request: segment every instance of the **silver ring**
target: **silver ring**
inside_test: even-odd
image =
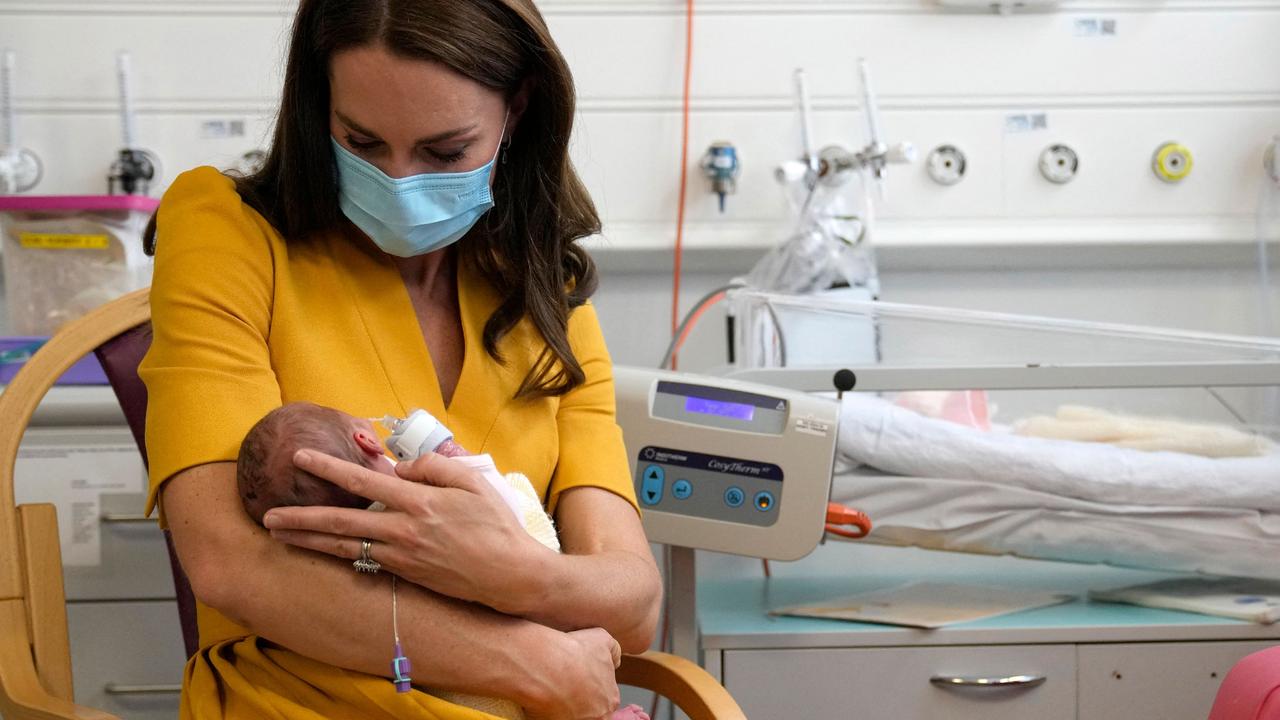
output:
[[[353,566],[357,572],[361,573],[376,574],[381,568],[381,564],[372,559],[370,554],[372,541],[368,539],[363,539],[361,545],[361,557],[353,562]]]

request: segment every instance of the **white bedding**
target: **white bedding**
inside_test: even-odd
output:
[[[881,543],[987,554],[1010,554],[1032,558],[1111,564],[1121,566],[1280,579],[1280,514],[1233,508],[1132,505],[1089,501],[987,482],[844,473],[835,475],[831,499],[867,512],[875,526],[869,539]]]
[[[1213,459],[1172,452],[1149,452],[1101,444],[1016,436],[1007,432],[985,431],[926,417],[864,393],[849,393],[844,396],[839,433],[839,451],[848,458],[890,474],[930,478],[946,478],[1010,486],[1061,498],[1071,498],[1102,504],[1191,508],[1207,507],[1251,511],[1280,512],[1280,451],[1258,457]],[[1081,540],[1087,540],[1090,533],[1081,532]]]

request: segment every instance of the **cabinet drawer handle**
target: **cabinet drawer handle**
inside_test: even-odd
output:
[[[101,521],[105,523],[128,524],[155,523],[155,518],[140,514],[113,513],[109,512],[101,514]]]
[[[108,682],[104,687],[104,692],[109,695],[121,696],[126,695],[149,695],[180,694],[183,686],[176,684],[131,685],[112,682]]]
[[[930,678],[930,683],[939,687],[978,687],[1005,688],[1018,687],[1025,688],[1034,687],[1044,683],[1048,677],[1044,675],[1018,675],[998,677],[972,677],[936,675]]]

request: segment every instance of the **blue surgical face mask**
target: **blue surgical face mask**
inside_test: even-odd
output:
[[[349,219],[386,253],[402,257],[418,256],[448,246],[463,237],[494,204],[490,188],[490,178],[497,154],[485,165],[472,171],[452,173],[427,173],[396,179],[388,176],[376,167],[348,150],[331,137],[337,163],[340,208]]]

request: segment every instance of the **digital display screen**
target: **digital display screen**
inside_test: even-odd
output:
[[[662,380],[658,382],[652,401],[651,412],[654,417],[698,426],[779,435],[785,431],[789,415],[789,404],[786,398],[749,392],[733,388]]]
[[[684,410],[688,412],[712,415],[745,421],[752,421],[756,409],[754,405],[689,396],[685,398]]]

